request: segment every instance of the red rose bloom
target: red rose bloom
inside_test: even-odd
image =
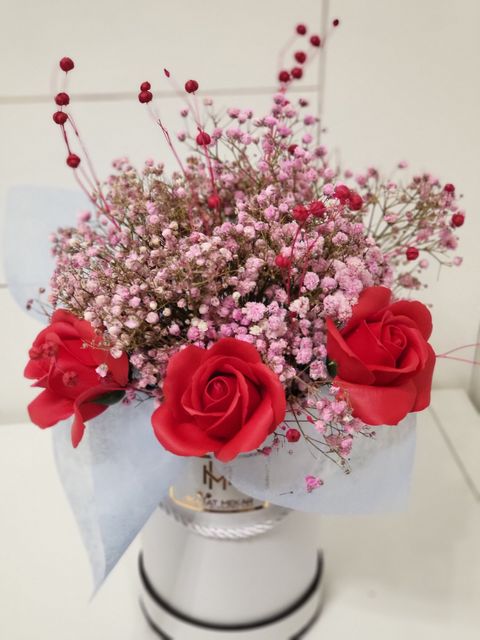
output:
[[[430,312],[422,303],[415,301],[400,301],[391,303],[391,291],[384,287],[371,287],[363,291],[347,325],[339,330],[331,320],[327,320],[327,345],[328,357],[336,363],[336,376],[333,382],[346,392],[355,416],[370,425],[397,424],[410,412],[423,410],[429,405],[433,371],[435,363],[435,353],[427,341],[432,331],[432,321]]]
[[[124,389],[128,382],[128,357],[124,354],[116,360],[107,351],[92,346],[99,343],[99,337],[89,323],[64,310],[56,310],[52,316],[50,325],[39,333],[29,352],[30,359],[24,371],[25,377],[36,380],[35,386],[45,388],[29,405],[28,410],[32,422],[42,428],[50,427],[72,415],[76,416],[72,425],[72,443],[75,448],[82,438],[85,427],[84,422],[102,413],[110,403],[105,395]],[[104,363],[107,368],[107,375],[103,378],[98,375],[95,368]]]
[[[152,422],[156,436],[165,448],[177,455],[198,456],[213,452],[220,461],[227,462],[242,452],[252,451],[261,445],[285,417],[286,407],[285,392],[277,376],[263,363],[256,349],[248,343],[232,338],[223,338],[208,350],[193,346],[189,346],[173,355],[169,362],[164,383],[164,403],[153,413]]]

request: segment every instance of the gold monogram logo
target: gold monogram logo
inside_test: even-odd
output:
[[[216,476],[213,471],[213,466],[211,460],[209,460],[208,465],[204,464],[203,467],[203,484],[208,486],[211,491],[213,488],[213,483],[221,483],[224,491],[228,488],[229,482],[224,476]]]
[[[216,474],[211,460],[205,461],[201,468],[197,468],[196,472],[197,482],[193,482],[193,485],[177,494],[174,487],[169,488],[169,498],[177,505],[189,510],[216,513],[239,513],[263,509],[269,506],[268,502],[261,502],[234,489],[229,481],[225,476]]]

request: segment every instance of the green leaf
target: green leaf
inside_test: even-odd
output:
[[[90,401],[95,404],[99,404],[109,406],[115,404],[121,400],[125,396],[125,391],[119,390],[114,390],[116,391],[111,391],[97,397]]]
[[[337,372],[337,364],[335,361],[331,360],[327,360],[327,370],[330,376],[333,378],[336,376]]]

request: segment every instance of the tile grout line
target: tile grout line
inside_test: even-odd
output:
[[[474,499],[478,503],[480,503],[480,491],[472,477],[470,475],[460,456],[449,437],[432,405],[430,405],[429,410],[433,418],[438,430],[463,478],[471,493]]]
[[[228,89],[214,89],[202,91],[202,98],[215,96],[217,97],[238,96],[273,95],[278,91],[278,87],[264,86],[257,87],[244,87]],[[77,102],[105,102],[135,100],[137,99],[137,94],[132,92],[118,92],[90,93],[86,92],[84,93],[72,94],[72,98]],[[19,96],[0,96],[0,105],[10,105],[29,104],[48,103],[52,102],[52,96],[47,94],[35,94],[37,95]],[[317,92],[319,88],[318,84],[296,87],[292,87],[288,90],[292,93],[297,94]],[[178,98],[177,93],[172,91],[159,91],[154,93],[156,97],[165,99]]]

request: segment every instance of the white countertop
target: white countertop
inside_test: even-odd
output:
[[[319,518],[319,536],[326,554],[327,594],[322,616],[307,640],[385,640],[440,640],[445,639],[478,640],[480,634],[480,419],[462,390],[435,391],[432,409],[420,415],[418,426],[418,448],[409,509],[404,513],[384,516]],[[29,425],[5,425],[0,427],[0,640],[153,640],[138,609],[135,576],[138,546],[134,543],[93,601],[89,602],[91,586],[88,562],[78,532],[55,471],[49,435]]]

